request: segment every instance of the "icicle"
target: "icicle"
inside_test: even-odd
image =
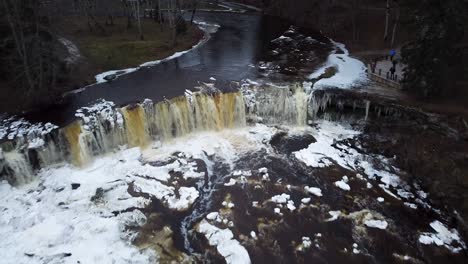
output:
[[[365,116],[365,120],[367,121],[369,113],[370,105],[370,101],[368,100],[365,101],[366,105]]]

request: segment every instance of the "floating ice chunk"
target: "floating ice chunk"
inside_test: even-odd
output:
[[[421,190],[417,191],[418,196],[422,199],[426,199],[428,196],[428,194]]]
[[[242,170],[236,170],[233,172],[233,176],[243,176],[250,177],[252,174],[253,173],[249,170],[244,171]]]
[[[253,201],[252,204],[253,207],[258,207],[258,201]]]
[[[250,234],[250,235],[253,239],[257,239],[257,236],[255,231],[251,231]]]
[[[302,244],[305,249],[309,248],[312,244],[311,239],[308,237],[302,237]]]
[[[185,210],[189,208],[195,201],[199,196],[199,192],[193,187],[180,187],[179,190],[179,197],[177,198],[174,196],[170,197],[167,201],[169,208],[179,210]]]
[[[348,183],[349,179],[346,175],[342,177],[342,181],[346,183]]]
[[[279,204],[286,204],[290,198],[290,195],[284,193],[280,195],[276,195],[271,198],[271,202],[272,201]]]
[[[224,186],[232,186],[236,184],[236,180],[232,178],[231,178],[228,183],[225,183]]]
[[[430,224],[431,228],[437,233],[432,233],[426,232],[421,234],[419,238],[419,242],[425,245],[434,244],[438,246],[443,246],[455,253],[459,253],[462,249],[466,249],[466,246],[464,242],[460,237],[458,231],[454,229],[449,230],[444,224],[436,220]],[[455,241],[458,245],[452,245]]]
[[[262,177],[263,180],[265,181],[269,181],[270,179],[268,173],[265,173]]]
[[[301,202],[304,204],[308,204],[311,200],[311,198],[304,198],[300,200],[302,201]]]
[[[287,206],[287,207],[291,212],[295,210],[296,208],[293,201],[291,200],[289,200],[286,206]]]
[[[282,215],[280,208],[274,208],[274,213],[281,215]]]
[[[342,211],[331,211],[327,212],[332,216],[324,221],[329,222],[337,220],[342,213],[340,212]]]
[[[371,183],[368,182],[366,185],[367,188],[370,189],[373,187]]]
[[[235,206],[234,203],[225,201],[223,201],[222,204],[223,206],[230,209],[234,207]]]
[[[355,243],[353,243],[352,247],[353,245],[353,254],[359,254],[360,252],[359,248],[358,250],[358,245]]]
[[[334,182],[334,185],[345,191],[350,191],[351,188],[350,187],[345,181],[341,180],[342,181],[338,181]]]
[[[401,198],[396,195],[388,189],[386,185],[382,184],[379,184],[379,187],[388,194],[398,200],[401,200]]]
[[[304,188],[306,192],[307,192],[316,196],[320,197],[322,196],[322,192],[320,188],[314,187],[305,186]]]
[[[212,81],[216,81],[217,80],[213,77],[210,77],[211,82]]]
[[[258,171],[260,172],[258,173],[266,174],[268,171],[268,169],[264,167],[262,169],[261,167]]]
[[[209,224],[206,220],[202,220],[202,221],[198,226],[198,232],[204,234],[208,241],[211,246],[215,246],[220,255],[223,256],[228,264],[250,264],[251,262],[249,255],[247,251],[237,240],[233,239],[234,235],[229,229],[220,229],[213,225]]]
[[[398,196],[402,197],[403,198],[410,199],[414,198],[414,195],[410,192],[403,189],[397,189],[397,192]]]
[[[404,202],[404,205],[412,209],[417,209],[418,208],[416,204],[411,203],[407,202]]]
[[[387,228],[388,224],[385,220],[368,220],[364,221],[364,223],[367,227],[374,228],[382,229],[383,230]]]
[[[213,212],[209,213],[206,217],[206,219],[211,220],[215,220],[219,215],[219,213],[217,212]]]
[[[382,203],[386,200],[382,197],[378,197],[377,200],[378,202]]]

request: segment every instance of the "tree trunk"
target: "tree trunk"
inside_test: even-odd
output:
[[[391,47],[393,48],[396,35],[397,26],[399,22],[400,14],[400,10],[398,7],[397,14],[397,15],[394,23],[391,42]]]
[[[386,16],[385,25],[384,40],[387,40],[388,36],[389,19],[390,11],[390,0],[387,0],[386,9]]]
[[[16,48],[18,55],[21,59],[23,65],[24,71],[30,90],[34,90],[34,82],[31,75],[30,70],[30,66],[28,62],[27,52],[24,37],[24,33],[20,21],[14,21],[12,17],[20,18],[17,5],[20,1],[13,0],[11,4],[12,4],[11,9],[9,8],[10,6],[7,2],[7,0],[3,0],[3,1],[5,7],[7,20],[10,26],[14,39]]]
[[[191,20],[190,21],[191,25],[193,25],[193,22],[195,14],[197,9],[198,1],[195,1],[192,12],[191,16]]]
[[[177,28],[176,17],[176,5],[175,1],[177,0],[171,0],[171,9],[170,7],[171,16],[170,14],[171,19],[170,19],[172,30],[172,47],[175,47],[176,43],[176,39],[177,31],[176,33]]]
[[[139,32],[140,40],[144,40],[144,37],[142,31],[141,24],[140,7],[140,2],[139,0],[135,1],[137,2],[136,17],[137,15],[138,28]]]

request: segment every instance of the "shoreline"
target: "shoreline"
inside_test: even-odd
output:
[[[62,97],[63,98],[71,94],[79,93],[94,85],[111,81],[115,80],[121,76],[137,71],[142,68],[150,67],[155,66],[159,64],[179,57],[189,52],[198,48],[207,42],[211,38],[211,34],[214,34],[221,26],[217,24],[212,24],[201,21],[194,21],[194,22],[200,30],[204,32],[203,37],[194,45],[190,49],[178,51],[167,57],[158,60],[148,61],[141,64],[135,67],[125,68],[123,69],[111,70],[99,73],[94,76],[95,83],[90,84],[80,88],[69,91],[63,94]],[[114,75],[116,76],[111,80],[108,80],[105,78]]]

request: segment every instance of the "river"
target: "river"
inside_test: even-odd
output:
[[[195,19],[206,23],[220,25],[219,30],[210,36],[210,40],[197,48],[179,57],[161,63],[155,66],[141,68],[137,71],[124,75],[113,81],[88,86],[80,92],[68,94],[59,104],[30,113],[26,115],[26,119],[37,122],[50,122],[60,125],[70,122],[78,108],[89,105],[99,99],[104,99],[113,102],[117,105],[125,105],[130,103],[141,102],[147,98],[157,101],[182,95],[186,89],[192,90],[202,82],[212,82],[210,78],[215,78],[217,87],[225,90],[230,88],[230,82],[246,79],[255,80],[261,76],[256,65],[265,58],[270,50],[270,41],[278,37],[287,30],[290,25],[285,21],[274,17],[262,16],[256,13],[202,12],[198,12]]]
[[[342,44],[337,44],[314,32],[298,30],[283,21],[250,13],[242,14],[204,12],[197,19],[221,26],[203,45],[177,58],[121,76],[114,81],[92,85],[78,92],[69,94],[61,104],[26,116],[32,121],[51,122],[58,125],[24,126],[11,122],[16,134],[7,133],[0,149],[1,194],[0,209],[0,254],[7,263],[23,262],[140,263],[163,262],[194,263],[445,263],[448,258],[454,263],[465,263],[467,250],[456,212],[433,202],[424,181],[404,169],[398,157],[380,150],[400,134],[382,137],[392,121],[412,127],[420,123],[428,124],[428,133],[449,134],[451,130],[441,125],[435,117],[342,90],[316,89],[304,83],[307,76],[321,76],[332,66],[337,73],[321,80],[338,86],[363,77],[362,63],[351,58]],[[371,147],[382,143],[378,151]],[[202,85],[200,92],[193,87]]]

